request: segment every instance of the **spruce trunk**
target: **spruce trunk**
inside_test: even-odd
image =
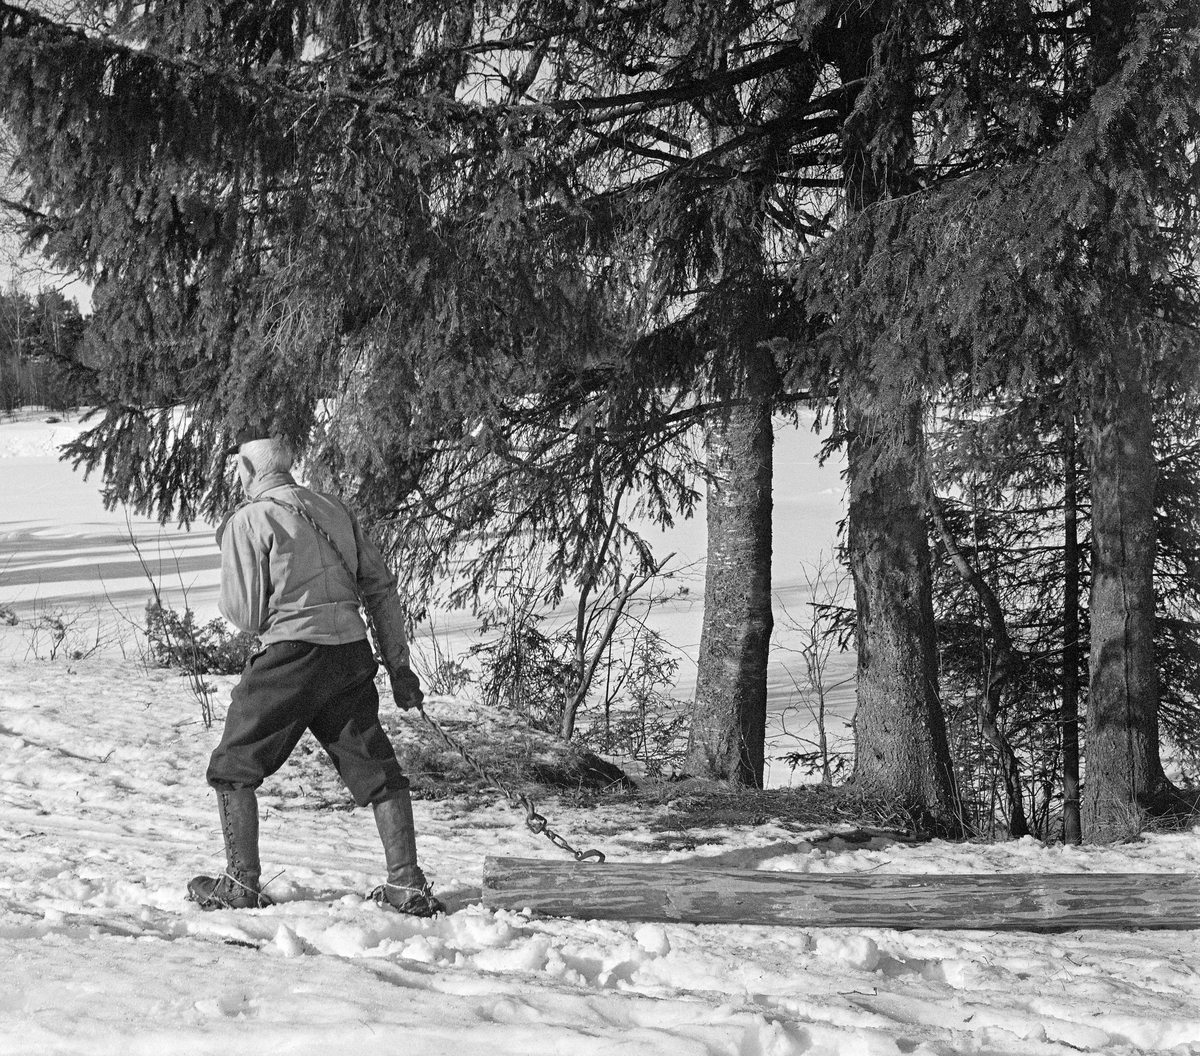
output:
[[[1081,844],[1079,718],[1081,645],[1080,638],[1081,611],[1080,606],[1081,566],[1078,535],[1078,504],[1076,420],[1075,399],[1073,395],[1064,412],[1063,458],[1064,462],[1064,639],[1061,719],[1063,764],[1063,839],[1066,844]]]
[[[761,397],[763,376],[748,387],[759,395],[712,423],[708,437],[707,558],[703,622],[696,690],[686,765],[690,774],[752,787],[763,785],[766,712],[766,669],[773,622],[771,602],[773,440],[770,403]],[[751,354],[751,374],[769,375],[769,353],[764,349]]]
[[[1140,346],[1134,334],[1117,332],[1117,343],[1093,387],[1091,462],[1093,566],[1090,607],[1090,663],[1083,815],[1084,836],[1090,842],[1107,842],[1136,834],[1145,815],[1162,809],[1169,790],[1160,762],[1158,731],[1158,683],[1154,652],[1155,463],[1152,446],[1152,403],[1141,368]]]
[[[898,803],[944,828],[956,828],[952,775],[946,731],[939,697],[928,535],[919,485],[922,459],[920,405],[915,399],[867,412],[849,386],[846,395],[850,475],[849,552],[855,585],[857,648],[857,692],[854,781],[864,792]]]
[[[937,687],[937,660],[928,536],[924,512],[923,442],[920,394],[896,385],[896,379],[875,377],[868,361],[842,378],[841,396],[849,440],[848,547],[856,598],[857,682],[854,782],[867,793],[888,799],[950,831],[958,828],[948,741]],[[885,43],[884,30],[897,7],[887,2],[848,9],[843,19],[839,70],[845,84],[856,83],[885,64],[887,88],[864,107],[857,90],[846,95],[842,136],[846,205],[851,216],[901,191],[911,176],[908,158],[913,137],[914,68],[897,36]],[[888,155],[878,154],[882,128],[899,137]]]

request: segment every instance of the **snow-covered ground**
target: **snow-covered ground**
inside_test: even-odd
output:
[[[260,911],[204,913],[183,898],[187,877],[222,866],[214,803],[202,775],[220,726],[206,730],[186,679],[144,665],[134,619],[145,599],[145,572],[126,541],[131,530],[164,590],[185,590],[202,615],[217,581],[211,530],[184,533],[100,510],[94,491],[57,462],[53,445],[73,423],[0,423],[0,604],[14,604],[22,620],[0,636],[0,1054],[417,1054],[735,1056],[932,1054],[1200,1053],[1200,931],[1081,931],[1057,934],[590,922],[487,910],[479,902],[484,855],[557,856],[498,796],[420,800],[415,805],[422,859],[452,914],[430,922],[397,917],[363,899],[383,873],[371,812],[353,809],[317,756],[302,751],[262,789],[262,857],[276,906]],[[581,847],[599,846],[616,862],[681,862],[803,873],[1200,872],[1200,829],[1108,849],[1043,846],[1029,839],[1001,845],[850,841],[831,829],[803,832],[774,823],[678,833],[662,824],[670,806],[635,807],[627,799],[586,809],[569,797],[538,803],[555,828]],[[828,546],[838,495],[822,489],[801,444],[794,485],[783,496],[776,592],[797,589],[795,554]],[[468,724],[482,721],[468,700],[433,703],[436,716]],[[57,613],[76,620],[60,648],[38,617]],[[235,679],[215,677],[218,720]],[[682,617],[669,631],[685,646],[692,625]]]
[[[259,911],[204,913],[183,898],[186,878],[222,864],[214,805],[202,772],[218,731],[203,728],[185,679],[126,660],[90,659],[76,662],[23,660],[0,666],[0,1053],[396,1054],[743,1056],[934,1054],[1200,1053],[1200,933],[1189,931],[1022,933],[619,923],[542,919],[480,906],[484,855],[555,856],[555,848],[528,832],[504,801],[418,800],[415,806],[423,861],[452,915],[431,922],[400,918],[363,899],[383,870],[370,813],[330,795],[316,756],[298,755],[262,790],[262,856],[277,906]],[[562,834],[622,862],[719,861],[722,866],[828,872],[1198,871],[1200,833],[1155,836],[1117,849],[1045,847],[1029,839],[1002,845],[838,841],[831,831],[796,832],[773,824],[690,832],[698,849],[686,852],[650,823],[668,807],[634,811],[627,802],[585,810],[551,800],[538,805]],[[469,706],[437,703],[441,717],[470,718]],[[221,704],[234,679],[218,678]]]

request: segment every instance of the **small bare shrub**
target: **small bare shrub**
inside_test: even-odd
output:
[[[513,621],[506,627],[504,635],[495,642],[473,648],[482,668],[481,681],[485,704],[514,712],[535,729],[553,733],[558,729],[565,688],[572,684],[575,673],[570,661],[570,638],[562,633],[549,638],[539,629],[540,615],[522,612],[523,619]]]
[[[113,636],[105,631],[96,613],[92,610],[43,605],[39,605],[34,614],[24,620],[14,619],[10,626],[24,625],[24,633],[28,642],[30,654],[40,660],[81,660],[100,652]]]
[[[595,720],[581,738],[583,743],[594,752],[630,757],[641,765],[647,778],[653,781],[661,780],[682,763],[686,750],[688,713],[667,691],[674,683],[679,660],[669,652],[659,633],[645,628],[633,644],[628,656],[615,663],[622,694],[617,698],[606,697],[604,714]]]

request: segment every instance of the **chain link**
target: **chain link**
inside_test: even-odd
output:
[[[546,817],[537,811],[534,801],[524,793],[515,792],[485,767],[460,743],[452,737],[425,711],[423,706],[418,705],[417,710],[428,727],[448,748],[457,753],[480,778],[502,793],[513,808],[525,810],[525,825],[534,835],[543,835],[558,848],[573,856],[576,861],[593,860],[604,863],[606,855],[596,848],[585,851],[577,850],[565,839],[551,828]],[[271,496],[261,496],[241,504],[248,505],[254,502],[265,501],[288,510],[302,519],[330,546],[357,587],[357,577],[331,535],[303,508]],[[368,607],[360,596],[359,600],[364,618],[376,642],[379,636]],[[382,664],[381,658],[375,658]]]
[[[543,835],[558,848],[573,856],[576,861],[593,860],[603,863],[606,859],[605,853],[597,849],[582,851],[576,849],[566,840],[549,826],[547,818],[537,811],[534,801],[524,793],[514,791],[479,762],[466,748],[447,733],[422,707],[418,707],[419,715],[429,728],[447,747],[456,752],[475,773],[490,785],[500,791],[514,809],[522,809],[526,812],[525,825],[535,835]]]

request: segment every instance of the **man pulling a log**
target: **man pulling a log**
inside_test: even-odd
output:
[[[387,878],[371,895],[379,904],[418,917],[444,912],[418,863],[409,786],[378,718],[379,699],[373,680],[378,669],[359,607],[361,601],[371,618],[396,703],[403,709],[421,706],[424,698],[417,676],[412,672],[397,584],[379,551],[362,531],[354,514],[336,498],[298,485],[292,477],[293,454],[288,442],[258,430],[237,436],[238,475],[248,500],[227,517],[216,534],[222,557],[219,609],[238,629],[258,635],[264,647],[249,662],[234,689],[221,740],[211,757],[206,780],[215,791],[228,866],[218,877],[197,876],[188,883],[189,897],[205,909],[262,907],[271,903],[261,888],[256,789],[285,763],[306,729],[313,731],[358,805],[371,805],[385,854]]]

